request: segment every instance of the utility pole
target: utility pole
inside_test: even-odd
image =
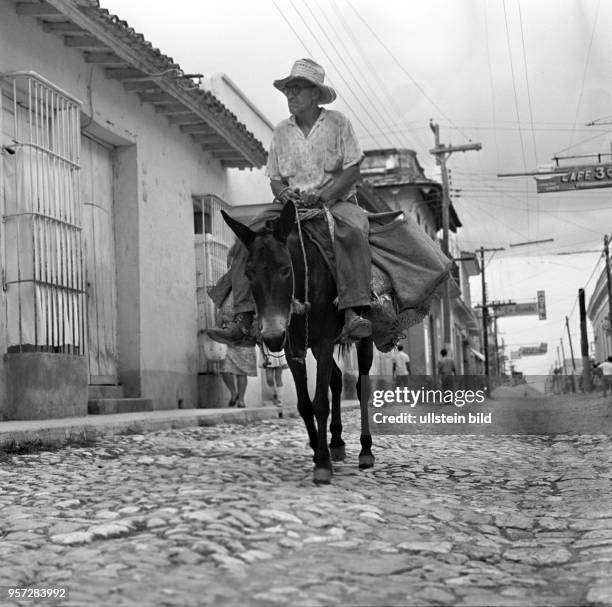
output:
[[[562,366],[563,370],[564,380],[565,391],[571,388],[572,384],[568,383],[568,376],[565,363],[566,358],[565,353],[563,340],[562,336],[560,339],[561,351],[563,359],[562,358],[563,362]],[[573,375],[572,378],[573,380]]]
[[[581,288],[579,292],[580,331],[581,335],[581,352],[583,367],[583,387],[586,392],[591,392],[591,373],[588,349],[588,342],[586,316],[585,291]]]
[[[475,143],[453,146],[449,146],[440,143],[439,124],[430,121],[430,126],[435,138],[435,147],[429,151],[435,156],[436,164],[441,167],[442,187],[442,227],[443,231],[442,244],[442,250],[447,257],[452,258],[449,249],[449,226],[450,192],[446,162],[447,158],[455,152],[477,151],[482,149],[481,143]],[[443,340],[446,348],[451,352],[450,317],[450,283],[447,279],[443,292]]]
[[[495,311],[493,316],[494,336],[495,361],[495,367],[496,375],[501,375],[500,370],[499,346],[498,341],[498,331],[497,312]]]
[[[486,288],[485,267],[485,261],[484,256],[485,252],[490,252],[504,250],[503,248],[485,248],[481,246],[478,251],[480,254],[481,276],[482,294],[482,319],[483,341],[483,347],[485,359],[485,374],[487,385],[487,390],[489,387],[489,359],[488,336],[488,309]]]
[[[612,333],[612,288],[610,267],[609,258],[609,243],[608,236],[604,234],[604,250],[605,264],[607,283],[608,296],[609,322],[608,341],[610,340],[610,336]],[[612,347],[609,349],[612,350]]]
[[[568,316],[565,317],[566,323],[566,327],[568,335],[569,344],[571,357],[572,361],[572,366],[574,372],[576,369],[574,354],[571,335],[569,325],[569,320]]]
[[[563,375],[567,375],[566,367],[565,362],[566,359],[565,354],[564,346],[563,342],[563,338],[561,336],[560,341],[561,350],[562,358],[562,363]]]
[[[576,373],[576,368],[573,348],[571,335],[569,325],[569,321],[568,316],[565,317],[566,323],[566,327],[568,336],[570,352],[572,363],[572,384],[574,387],[574,392],[575,390],[574,377]]]

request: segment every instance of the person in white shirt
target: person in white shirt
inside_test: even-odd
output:
[[[612,390],[612,356],[609,356],[606,361],[602,362],[598,366],[602,373],[602,379],[603,397],[607,396],[608,389]]]
[[[403,346],[398,344],[397,350],[393,355],[392,362],[393,360],[393,374],[396,379],[397,387],[408,387],[408,378],[411,372],[410,369],[410,359],[407,353],[403,351]]]

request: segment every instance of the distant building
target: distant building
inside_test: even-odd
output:
[[[592,324],[594,336],[594,349],[593,356],[597,362],[601,362],[607,359],[608,356],[612,356],[612,327],[609,315],[609,302],[606,269],[604,268],[599,277],[587,305],[587,315]]]
[[[366,151],[361,167],[363,183],[358,193],[364,207],[377,211],[392,210],[402,210],[416,221],[430,238],[439,244],[438,234],[442,228],[442,185],[426,177],[413,150],[391,148]],[[462,259],[454,264],[451,281],[451,346],[459,374],[476,374],[482,372],[481,355],[477,349],[478,323],[470,304],[469,276],[478,274],[480,270],[476,256],[460,251],[455,240],[450,238],[449,247],[453,258]],[[440,295],[432,301],[429,313],[421,323],[410,328],[403,346],[411,358],[411,367],[414,374],[435,374],[439,352],[443,347],[443,299]],[[461,223],[452,203],[449,210],[449,230],[455,234]]]

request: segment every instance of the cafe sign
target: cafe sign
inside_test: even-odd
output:
[[[593,165],[585,165],[563,168],[559,168],[556,174],[536,177],[537,193],[543,193],[569,191],[588,189],[612,187],[612,163],[602,163]]]
[[[507,303],[496,306],[496,315],[499,317],[533,315],[538,315],[538,306],[537,302],[528,302],[526,303]]]
[[[548,352],[547,343],[540,343],[540,346],[524,346],[519,348],[519,357],[544,354]]]

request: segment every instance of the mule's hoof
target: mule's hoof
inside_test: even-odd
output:
[[[345,445],[334,447],[330,447],[330,454],[332,461],[339,462],[345,460],[346,456]]]
[[[372,454],[360,454],[358,459],[359,465],[359,469],[366,469],[370,468],[374,466],[375,459]]]
[[[314,469],[313,478],[313,482],[316,484],[329,484],[331,480],[332,476],[332,470],[329,468],[318,467]]]

